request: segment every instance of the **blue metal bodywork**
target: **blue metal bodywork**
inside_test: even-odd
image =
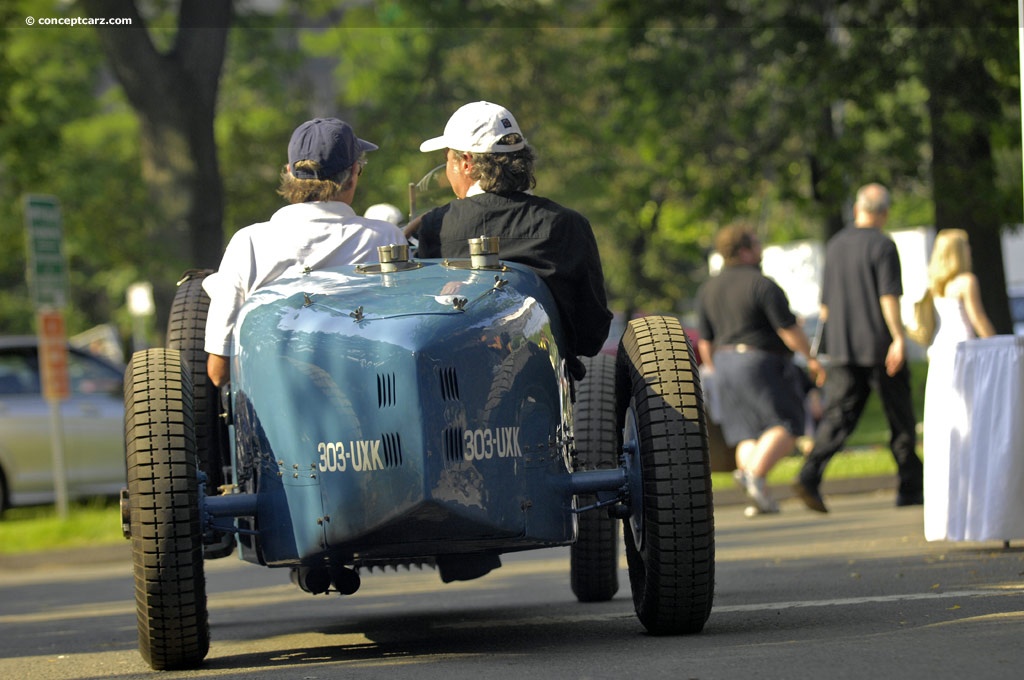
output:
[[[558,341],[562,336],[555,304],[543,282],[527,267],[504,262],[499,269],[470,269],[457,263],[424,260],[392,273],[380,273],[379,267],[339,267],[278,281],[254,294],[240,313],[232,375],[232,419],[235,436],[235,480],[239,494],[248,494],[255,518],[238,520],[243,559],[273,566],[426,558],[444,554],[495,553],[571,543],[576,538],[570,481],[572,431],[570,393]]]

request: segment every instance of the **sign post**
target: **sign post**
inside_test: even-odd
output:
[[[38,355],[43,395],[50,405],[51,442],[57,512],[62,519],[68,517],[68,488],[61,409],[61,404],[70,394],[67,344],[64,320],[61,311],[44,310],[37,313],[38,342]]]
[[[44,195],[26,195],[24,205],[28,252],[28,280],[37,314],[38,356],[43,395],[50,405],[51,445],[57,514],[62,520],[68,517],[68,486],[60,403],[67,399],[70,393],[66,331],[62,309],[68,300],[68,282],[59,206],[56,197]]]

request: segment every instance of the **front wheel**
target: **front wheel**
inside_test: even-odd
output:
[[[125,422],[129,516],[140,654],[154,670],[196,668],[204,659],[210,647],[203,556],[195,432],[192,411],[192,379],[177,350],[153,349],[134,353],[125,375]]]
[[[643,626],[654,635],[700,633],[712,609],[714,586],[714,519],[707,431],[701,387],[691,345],[677,318],[652,316],[631,321],[620,342],[617,360],[616,386],[618,422],[623,423],[623,450],[632,479],[631,516],[625,520],[625,546],[635,612]]]

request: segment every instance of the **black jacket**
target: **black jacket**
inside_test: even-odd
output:
[[[608,309],[601,264],[597,246],[590,224],[583,216],[550,200],[520,192],[507,194],[484,193],[451,202],[424,215],[419,232],[418,256],[425,258],[469,258],[468,238],[497,235],[500,239],[500,259],[530,266],[545,282],[555,299],[566,336],[566,350],[573,355],[595,356],[607,338],[612,314]]]

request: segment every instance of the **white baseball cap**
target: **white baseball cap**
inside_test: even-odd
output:
[[[511,112],[499,105],[484,101],[478,101],[463,106],[456,111],[447,122],[443,135],[427,140],[420,145],[420,152],[427,152],[450,148],[458,151],[480,153],[497,153],[517,151],[525,147],[526,143],[524,136]],[[504,135],[518,133],[524,140],[514,144],[499,144]]]
[[[377,220],[385,221],[397,225],[401,222],[404,216],[401,210],[392,204],[384,203],[378,203],[368,207],[364,213],[364,217]]]

